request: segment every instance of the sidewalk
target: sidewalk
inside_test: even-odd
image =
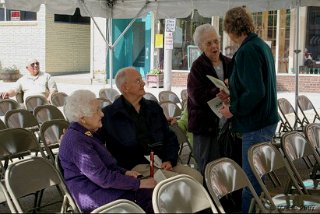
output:
[[[98,96],[100,89],[105,88],[109,88],[111,84],[105,84],[103,79],[99,79],[91,81],[90,74],[75,74],[73,75],[69,75],[53,76],[57,83],[58,89],[60,91],[70,94],[74,91],[78,89],[87,89],[92,91]],[[314,105],[316,109],[320,109],[320,88],[318,93],[312,93],[300,92],[299,95],[304,95],[308,97]],[[283,97],[287,99],[295,107],[295,92],[278,92],[278,99]],[[145,91],[154,94],[158,98],[159,92],[164,90],[164,88],[150,88],[145,85]],[[8,83],[0,82],[0,91],[5,91],[13,87],[14,83]],[[180,93],[182,89],[187,88],[186,87],[172,87],[171,90],[177,94],[180,98]],[[115,84],[113,84],[113,88],[117,89]]]

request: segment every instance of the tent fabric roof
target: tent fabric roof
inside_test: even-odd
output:
[[[39,11],[41,4],[45,4],[48,10],[56,14],[63,14],[70,15],[74,14],[75,8],[80,8],[81,14],[82,16],[122,18],[132,18],[136,16],[143,7],[143,9],[139,15],[139,17],[145,16],[147,12],[152,11],[157,13],[158,18],[184,18],[191,14],[193,9],[197,9],[200,15],[207,17],[216,16],[223,16],[228,9],[238,6],[246,5],[248,9],[253,12],[264,11],[288,8],[294,8],[298,3],[302,6],[307,6],[311,5],[316,6],[320,6],[320,0],[5,0],[5,6],[9,9],[16,9],[28,11]],[[109,7],[111,6],[108,6],[113,4],[113,8]]]

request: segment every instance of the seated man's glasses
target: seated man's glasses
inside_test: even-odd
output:
[[[39,62],[34,62],[36,63],[29,64],[33,67],[36,65],[39,66]]]

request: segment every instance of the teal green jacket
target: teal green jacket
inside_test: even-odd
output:
[[[234,130],[241,133],[245,133],[258,130],[267,126],[277,123],[279,119],[277,103],[276,78],[274,59],[271,50],[267,44],[254,33],[250,33],[240,46],[233,59],[234,61],[234,67],[229,81],[230,93],[230,111],[233,115],[232,122]]]

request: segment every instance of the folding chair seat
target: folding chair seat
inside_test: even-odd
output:
[[[40,136],[42,141],[44,145],[44,147],[49,159],[53,162],[54,162],[55,158],[55,154],[52,150],[59,148],[60,144],[60,139],[64,132],[68,127],[69,126],[69,122],[65,120],[57,119],[53,120],[44,122],[40,128]]]
[[[152,100],[158,102],[158,100],[156,96],[155,96],[151,93],[150,92],[146,92],[143,97],[148,100]]]
[[[104,89],[100,89],[99,92],[99,97],[101,98],[105,98],[109,99],[111,102],[115,102],[114,101],[120,94],[116,89],[110,88],[102,88]]]
[[[4,116],[6,113],[7,112],[10,110],[18,109],[20,106],[15,100],[9,99],[1,99],[0,102],[0,116]]]
[[[50,103],[53,105],[57,107],[62,107],[63,105],[64,107],[65,101],[68,96],[66,93],[62,92],[56,92],[52,94],[50,98]]]
[[[305,121],[306,119],[307,123],[315,123],[317,119],[319,123],[320,121],[320,117],[312,102],[304,95],[299,95],[298,98],[298,106],[300,110],[303,115]]]
[[[181,109],[182,107],[182,105],[180,100],[178,96],[174,92],[170,91],[161,91],[158,95],[159,101],[160,103],[166,101],[170,101],[177,104]]]
[[[40,95],[31,95],[33,96],[28,96],[25,100],[25,106],[28,111],[33,112],[36,107],[39,106],[49,104],[47,100],[44,96]]]
[[[161,106],[166,117],[166,118],[170,118],[174,117],[179,118],[181,115],[182,111],[180,107],[175,103],[171,101],[162,101],[161,103],[160,101],[160,106]]]
[[[37,120],[39,124],[43,124],[46,121],[57,119],[61,119],[64,120],[65,118],[62,112],[56,106],[52,105],[40,105],[42,106],[38,106],[34,109],[33,114]]]
[[[217,209],[209,195],[203,186],[198,182],[188,175],[181,174],[176,176],[163,180],[157,184],[153,192],[152,200],[153,208],[155,213],[194,213],[209,209],[213,213],[218,213]]]
[[[302,134],[295,131],[291,131],[282,136],[281,144],[282,150],[298,182],[300,187],[305,194],[315,194],[320,195],[320,188],[319,184],[320,180],[316,178],[316,173],[319,168],[320,164],[320,158],[318,154],[311,144]],[[293,188],[292,191],[296,191]]]
[[[119,199],[115,201],[114,201],[97,208],[90,213],[145,213],[145,211],[137,204],[129,200],[123,199]]]
[[[184,164],[183,159],[184,159],[182,156],[185,151],[186,147],[189,150],[187,160],[185,164],[191,165],[190,164],[192,157],[194,161],[193,151],[192,147],[185,132],[176,124],[174,125],[170,125],[169,127],[176,135],[180,146],[179,153],[179,158],[182,164]]]
[[[57,203],[61,204],[61,207],[54,211],[64,213],[69,211],[78,212],[77,207],[72,203],[72,199],[70,195],[66,190],[66,188],[59,174],[52,163],[50,163],[47,159],[38,157],[31,157],[33,158],[21,160],[11,164],[7,170],[5,174],[5,185],[16,209],[18,213],[23,213],[27,212],[31,210],[35,211],[44,212],[43,208],[49,206],[53,208],[52,205]],[[41,201],[37,201],[34,207],[27,207],[22,201],[23,198],[31,194],[36,194],[42,192],[46,198],[46,191],[48,188],[56,186],[61,198],[57,201],[52,202],[52,200],[49,200],[50,203],[43,205],[42,206]],[[49,212],[53,212],[51,208]]]
[[[5,129],[7,128],[4,122],[0,119],[0,130]]]
[[[259,197],[255,191],[247,176],[243,170],[236,162],[231,159],[227,158],[221,158],[207,164],[205,171],[205,179],[207,187],[214,201],[217,206],[220,213],[225,213],[225,209],[222,205],[220,201],[223,197],[225,197],[238,190],[240,190],[246,187],[249,189],[253,196],[253,199],[248,213],[252,213],[254,205],[258,205],[255,211],[266,212],[266,210],[263,205]]]
[[[278,101],[278,107],[281,113],[283,121],[283,129],[290,131],[296,130],[301,131],[304,126],[308,124],[306,120],[305,119],[301,120],[293,107],[289,101],[285,98],[279,98]]]
[[[106,98],[96,98],[101,101],[101,108],[103,108],[113,103],[108,99]]]
[[[274,146],[270,143],[262,143],[256,144],[250,147],[248,153],[248,160],[251,168],[254,174],[262,189],[262,193],[260,196],[264,206],[269,212],[298,212],[311,211],[317,213],[319,212],[320,204],[320,198],[316,196],[310,195],[305,195],[301,190],[286,159],[282,155],[280,151]],[[277,192],[272,194],[273,198],[264,181],[265,176],[269,178],[269,179],[276,188]],[[288,195],[284,183],[289,184],[293,184],[299,194],[289,194]],[[283,179],[287,179],[287,182],[285,181]],[[281,173],[283,178],[281,179]],[[309,208],[312,206],[311,210]]]

